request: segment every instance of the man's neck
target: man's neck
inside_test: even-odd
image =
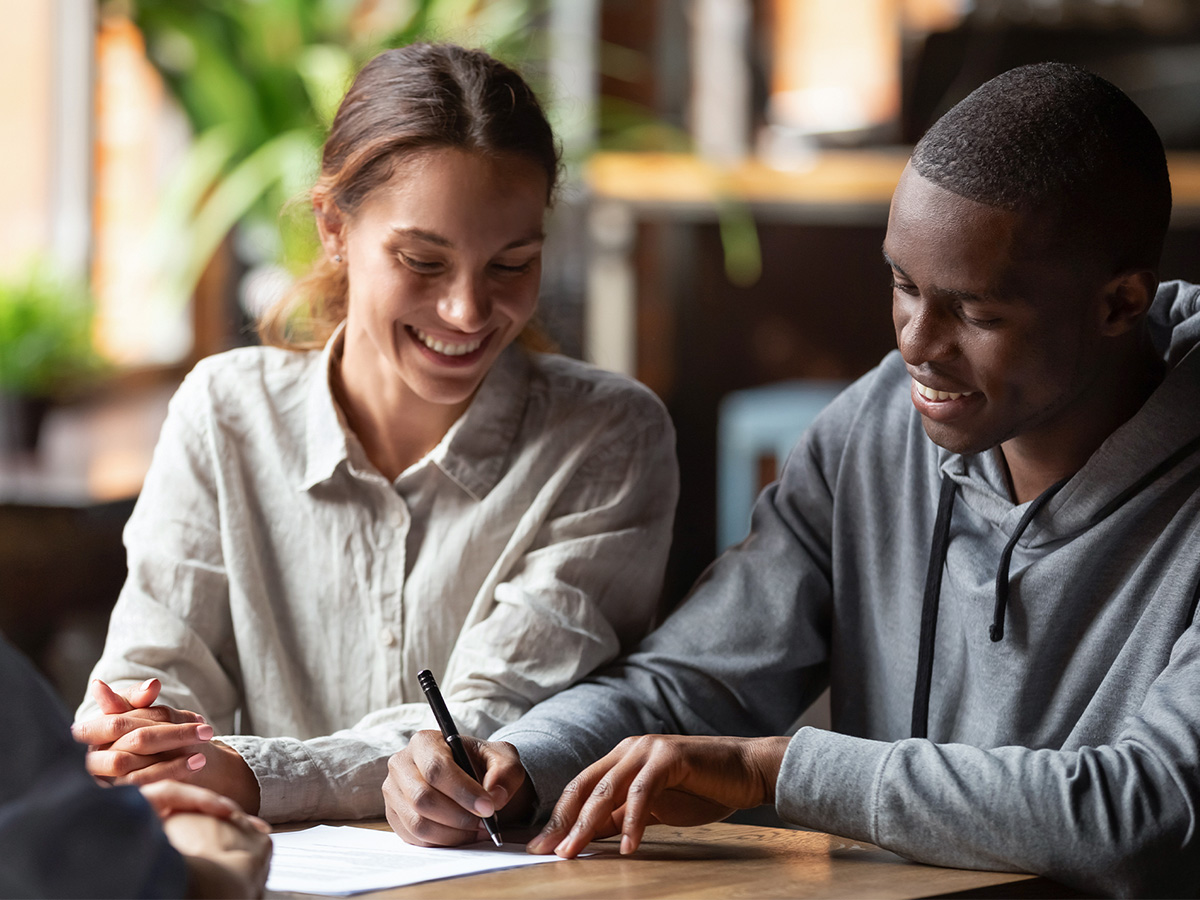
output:
[[[1078,472],[1110,435],[1138,412],[1163,379],[1167,366],[1147,342],[1127,365],[1116,366],[1090,390],[1097,402],[1074,411],[1071,416],[1040,430],[1036,436],[1021,435],[1000,444],[1001,456],[1006,466],[1010,492],[1015,503],[1022,504],[1035,498],[1055,483]]]

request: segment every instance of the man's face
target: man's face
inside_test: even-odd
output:
[[[1103,347],[1100,338],[1102,281],[1086,266],[1049,247],[1050,230],[1024,214],[980,204],[935,185],[907,167],[893,199],[883,251],[893,275],[892,307],[897,343],[912,379],[912,400],[932,441],[954,452],[977,453],[1006,442],[1028,442],[1030,450],[1056,440],[1068,429],[1078,426],[1099,401],[1091,387]]]

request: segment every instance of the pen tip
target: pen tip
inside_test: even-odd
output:
[[[492,833],[491,837],[494,843],[498,847],[502,847],[502,839],[498,833]]]

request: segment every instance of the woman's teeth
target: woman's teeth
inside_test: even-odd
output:
[[[414,326],[412,330],[421,342],[430,349],[438,353],[449,356],[460,356],[473,352],[481,346],[482,339],[460,344],[447,343],[432,337]]]
[[[917,391],[920,395],[929,400],[933,401],[956,400],[965,396],[970,396],[973,392],[950,392],[934,390],[914,380]]]

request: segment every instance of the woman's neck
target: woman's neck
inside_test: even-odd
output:
[[[348,427],[359,440],[368,459],[390,482],[434,449],[471,402],[454,405],[431,403],[414,394],[400,379],[380,373],[378,378],[367,378],[364,385],[351,373],[345,373],[339,357],[332,364],[331,385],[335,400],[345,416]]]

